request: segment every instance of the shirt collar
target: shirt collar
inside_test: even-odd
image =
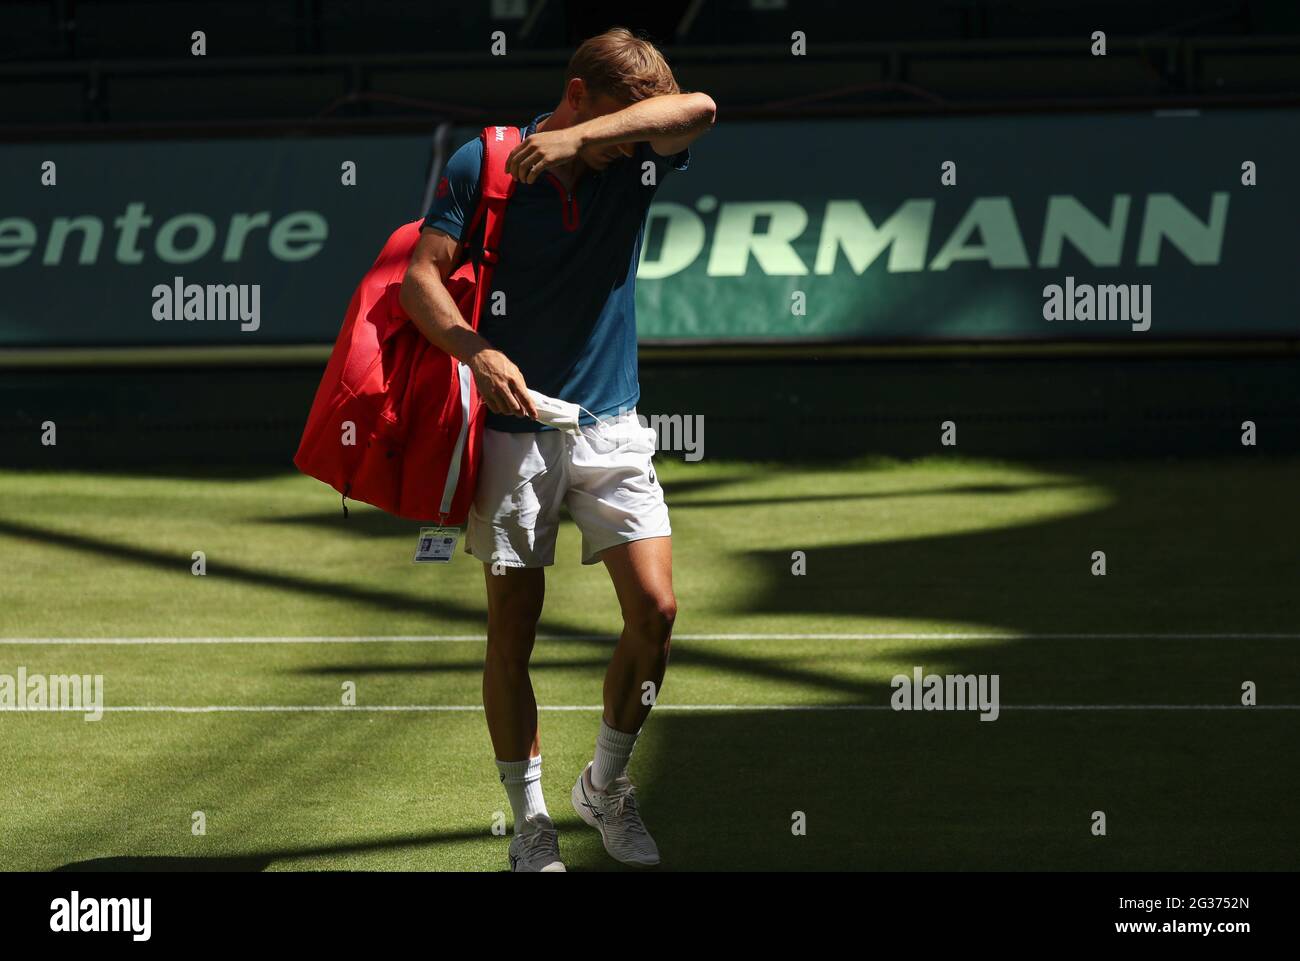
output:
[[[531,123],[525,128],[524,137],[530,136],[536,132],[538,124],[553,114],[553,112],[546,112],[535,117]]]

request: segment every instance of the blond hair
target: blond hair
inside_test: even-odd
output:
[[[604,33],[584,41],[573,54],[566,73],[566,83],[574,77],[581,78],[592,95],[606,95],[622,102],[632,103],[652,97],[679,93],[679,87],[663,55],[650,41],[636,36],[626,28],[614,27]]]

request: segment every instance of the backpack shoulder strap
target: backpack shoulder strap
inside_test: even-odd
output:
[[[483,158],[479,181],[479,197],[471,228],[465,236],[474,239],[481,220],[481,246],[468,255],[475,261],[477,278],[468,320],[473,327],[477,328],[496,263],[499,259],[498,248],[504,224],[506,206],[517,182],[506,171],[506,162],[510,152],[520,141],[519,128],[494,126],[484,128],[481,137],[483,144]]]
[[[509,154],[521,141],[519,129],[514,126],[490,126],[485,128],[480,135],[484,143],[483,162],[480,178],[480,193],[482,198],[507,199],[513,191],[516,180],[506,172],[505,167]]]
[[[505,206],[518,182],[506,172],[506,162],[510,153],[521,141],[519,130],[516,126],[488,126],[480,134],[483,150],[477,194],[477,205],[469,228],[464,236],[471,241],[478,236],[479,228],[483,227],[481,248],[473,253],[480,254],[487,263],[495,263],[498,244],[503,223]]]

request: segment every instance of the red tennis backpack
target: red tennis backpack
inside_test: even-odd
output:
[[[464,524],[475,493],[485,413],[470,368],[433,345],[410,320],[398,301],[400,288],[423,224],[416,220],[395,230],[355,291],[314,399],[294,462],[299,470],[332,486],[346,500],[352,497],[404,518],[454,526]],[[517,126],[494,126],[482,130],[483,159],[479,182],[479,197],[472,220],[462,236],[462,259],[445,284],[468,324],[476,328],[490,288],[507,205],[516,181],[504,170],[508,155],[520,139]],[[482,245],[473,245],[481,229]]]

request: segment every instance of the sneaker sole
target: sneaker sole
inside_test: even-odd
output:
[[[553,862],[535,872],[523,872],[518,870],[519,859],[514,856],[509,856],[509,869],[510,873],[567,873],[567,869],[561,861]]]

